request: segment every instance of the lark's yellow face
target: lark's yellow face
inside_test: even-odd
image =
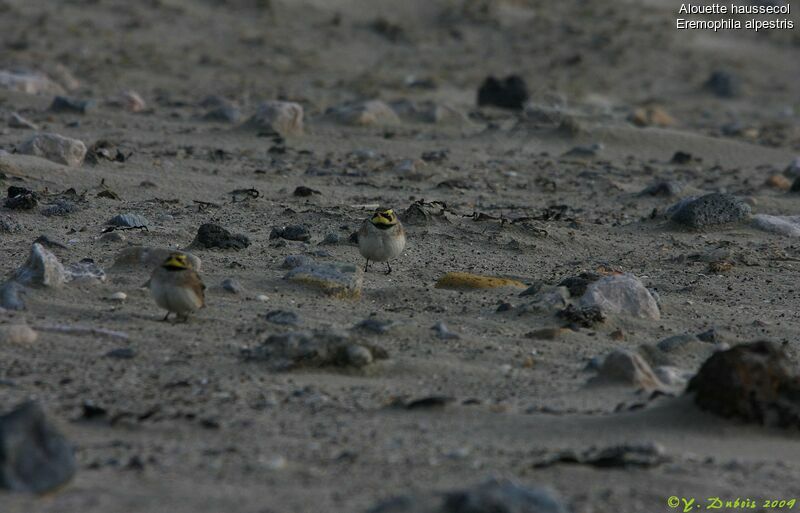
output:
[[[170,270],[178,270],[191,269],[191,264],[185,254],[177,253],[171,253],[161,266],[164,268]]]
[[[385,210],[376,211],[370,219],[372,224],[379,228],[388,228],[397,224],[398,220],[392,209]]]

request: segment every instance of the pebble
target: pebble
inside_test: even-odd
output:
[[[652,126],[663,127],[669,127],[675,125],[677,121],[663,107],[656,105],[649,105],[651,106],[640,107],[634,110],[629,119],[634,125],[642,127]]]
[[[240,282],[233,278],[225,278],[221,283],[221,288],[226,291],[235,294],[239,294],[243,293],[244,289]]]
[[[238,234],[233,234],[226,229],[216,224],[211,223],[207,223],[200,226],[196,236],[190,247],[229,249],[240,250],[249,247],[250,243],[249,238],[244,235]]]
[[[36,130],[38,129],[37,125],[17,113],[12,113],[8,123],[8,126],[12,128],[23,129],[29,129]]]
[[[608,355],[604,360],[595,377],[589,381],[593,384],[603,385],[608,384],[620,384],[631,385],[649,390],[662,388],[663,384],[647,362],[638,353],[625,349],[619,349]]]
[[[51,287],[61,287],[68,279],[68,275],[62,264],[58,261],[57,257],[38,243],[34,243],[29,254],[27,261],[14,272],[13,279],[17,282],[23,285]]]
[[[9,325],[4,325],[0,326],[0,344],[23,345],[33,344],[37,340],[38,336],[37,332],[25,324],[13,324]]]
[[[800,403],[796,400],[800,395],[800,377],[793,362],[778,344],[766,340],[734,346],[730,349],[715,352],[702,365],[699,371],[689,382],[687,393],[693,394],[695,403],[701,408],[724,417],[736,417],[746,421],[764,425],[796,428],[800,427]]]
[[[263,294],[260,294],[256,296],[256,300],[262,302],[267,302],[269,301],[269,297]]]
[[[766,186],[780,190],[786,191],[792,189],[793,185],[791,181],[786,176],[779,174],[774,174],[767,178],[765,182]],[[798,185],[798,190],[800,190],[800,185]]]
[[[742,82],[739,76],[730,72],[717,70],[711,73],[709,78],[704,85],[708,89],[717,96],[723,98],[732,98],[740,95],[742,90]]]
[[[242,112],[238,107],[228,101],[227,103],[216,107],[208,111],[203,117],[204,120],[213,122],[234,123],[238,123],[242,117]]]
[[[310,232],[305,226],[299,225],[292,225],[284,227],[274,227],[271,232],[269,238],[271,240],[278,238],[282,238],[288,240],[305,242],[310,240],[311,236]]]
[[[41,214],[46,217],[61,217],[66,216],[79,210],[78,206],[72,201],[62,198],[56,198],[52,204],[48,205],[41,210]]]
[[[50,133],[44,133],[35,135],[22,143],[17,149],[18,153],[40,157],[47,159],[54,162],[72,167],[76,167],[82,164],[87,151],[85,144],[81,141],[61,136],[61,135]]]
[[[355,344],[351,344],[346,347],[346,360],[355,367],[359,368],[367,366],[373,362],[373,356],[371,351],[367,348],[363,346]]]
[[[392,108],[384,102],[379,100],[370,100],[372,101],[349,103],[333,107],[327,110],[325,116],[341,124],[356,126],[389,125],[400,124],[400,119]]]
[[[667,181],[659,181],[652,184],[647,187],[640,192],[640,196],[667,197],[675,196],[680,194],[683,189],[683,185],[679,182],[666,180]]]
[[[704,342],[711,343],[716,343],[721,342],[721,337],[717,329],[713,327],[705,331],[696,335],[698,339]]]
[[[109,300],[113,302],[119,302],[119,303],[123,302],[127,299],[127,295],[123,292],[119,291],[121,292],[116,292],[112,294],[108,297]]]
[[[330,233],[326,234],[323,240],[320,244],[327,245],[334,245],[340,243],[341,239],[341,236],[337,233]]]
[[[133,348],[125,347],[109,350],[104,356],[108,358],[125,360],[135,358],[136,352]]]
[[[435,331],[437,338],[444,340],[459,339],[461,338],[459,334],[454,332],[450,331],[443,321],[439,320],[434,325],[431,329]]]
[[[96,102],[92,100],[79,100],[62,96],[56,96],[48,109],[53,112],[64,113],[62,112],[72,113],[85,114],[93,110],[96,106]]]
[[[273,310],[265,314],[264,317],[267,321],[277,325],[298,326],[300,323],[300,319],[297,313],[291,311],[281,310]]]
[[[245,126],[253,128],[275,132],[283,136],[298,136],[302,135],[304,131],[303,120],[304,114],[303,107],[298,103],[279,101],[268,101],[259,105],[255,113],[250,119],[245,122]]]
[[[395,322],[388,320],[381,320],[370,317],[358,323],[354,327],[354,329],[358,329],[377,334],[384,334],[391,330],[392,327],[395,326]]]
[[[757,214],[752,217],[752,223],[755,228],[768,232],[791,237],[800,237],[800,216],[776,216],[764,214]]]
[[[7,190],[7,197],[4,203],[5,208],[13,210],[29,210],[35,208],[38,204],[39,194],[33,191],[22,187],[14,186],[10,186]]]
[[[478,90],[477,101],[478,106],[491,106],[513,110],[522,110],[529,97],[528,89],[524,80],[519,75],[510,75],[502,79],[498,79],[492,76],[487,77]]]
[[[289,255],[284,258],[281,268],[286,269],[292,269],[314,262],[311,258],[305,255]]]
[[[0,487],[11,491],[41,494],[61,487],[73,477],[77,468],[73,447],[66,439],[46,418],[40,406],[34,402],[28,402],[20,405],[4,415],[0,416],[0,445],[3,449],[0,453]]]
[[[449,491],[445,493],[435,492],[395,497],[381,502],[366,511],[368,513],[535,513],[568,513],[569,509],[552,491],[538,487],[524,487],[510,480],[494,478],[472,487]]]
[[[660,312],[657,302],[650,292],[635,275],[628,273],[613,275],[604,277],[589,285],[585,293],[580,299],[580,306],[584,308],[597,307],[604,315],[621,315],[656,320],[660,320]]]
[[[486,276],[462,272],[449,272],[437,281],[435,287],[439,288],[457,290],[472,290],[487,289],[509,287],[521,289],[527,289],[526,285],[516,280],[506,278]]]
[[[300,197],[309,197],[315,194],[321,194],[320,191],[304,186],[299,186],[294,189],[293,196]]]
[[[110,105],[121,108],[129,112],[135,113],[142,112],[147,108],[146,102],[142,98],[136,91],[129,90],[122,91],[116,96],[109,101]]]
[[[363,272],[360,267],[349,263],[320,263],[310,262],[290,270],[285,276],[284,279],[320,290],[334,297],[355,299],[360,297],[363,284]]]
[[[711,193],[700,197],[684,200],[672,206],[667,212],[673,222],[697,229],[738,222],[748,218],[751,214],[751,207],[744,201],[730,194],[722,193]]]

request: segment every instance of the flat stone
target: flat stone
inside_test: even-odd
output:
[[[682,335],[677,335],[666,338],[658,342],[657,345],[658,349],[666,353],[674,352],[689,348],[693,345],[697,348],[698,344],[706,348],[708,344],[702,343],[695,335],[687,334]]]
[[[753,227],[767,232],[790,237],[800,237],[800,216],[776,216],[764,214],[757,214],[752,217],[752,223]]]
[[[87,149],[84,143],[78,140],[64,137],[57,134],[47,133],[43,133],[35,135],[21,144],[18,148],[18,153],[41,157],[54,162],[72,167],[77,167],[83,162]]]
[[[480,275],[462,272],[449,272],[436,282],[436,288],[459,290],[473,290],[499,288],[509,287],[521,289],[528,288],[525,284],[516,280],[505,278]]]
[[[711,193],[695,199],[691,199],[680,202],[669,209],[667,213],[674,222],[696,229],[738,222],[747,219],[751,214],[751,207],[744,201],[730,194],[720,193]]]
[[[41,494],[55,489],[70,481],[76,472],[77,466],[72,447],[62,434],[47,420],[41,408],[35,402],[29,402],[20,405],[7,414],[0,416],[0,489]]]
[[[360,267],[347,263],[321,263],[309,262],[308,264],[297,267],[291,270],[285,275],[284,279],[320,290],[335,297],[356,299],[360,297],[363,283],[363,272]]]
[[[273,310],[264,314],[264,318],[269,322],[280,325],[296,326],[300,324],[300,319],[297,313],[291,311],[281,310]]]
[[[326,111],[326,116],[341,124],[357,126],[386,125],[400,124],[400,119],[392,108],[384,102],[379,100],[370,100],[372,101],[349,103],[331,108]]]
[[[163,264],[170,254],[176,252],[176,249],[164,248],[155,248],[139,246],[135,246],[122,249],[116,256],[112,268],[113,270],[141,270],[150,272],[154,268]],[[177,251],[187,256],[193,268],[197,271],[201,271],[201,259],[191,253]]]
[[[229,249],[239,250],[249,247],[250,243],[249,239],[245,235],[237,234],[233,234],[226,229],[218,225],[210,223],[207,223],[200,226],[196,237],[190,247]]]
[[[246,360],[267,362],[273,369],[286,370],[302,367],[325,367],[329,366],[346,367],[363,367],[378,359],[384,359],[389,356],[382,348],[355,340],[346,332],[318,330],[313,332],[299,331],[269,336],[263,343],[256,347],[243,350],[242,355]]]
[[[388,320],[383,320],[370,317],[356,324],[353,329],[361,330],[376,334],[384,334],[390,331],[395,326],[395,322]]]
[[[69,279],[68,274],[61,263],[58,261],[57,257],[38,243],[34,243],[29,254],[27,261],[13,273],[13,280],[23,285],[47,287],[60,287]]]
[[[311,235],[309,231],[305,226],[299,225],[291,225],[284,227],[274,227],[271,231],[269,238],[271,240],[278,238],[282,238],[288,240],[306,242],[311,239]]]
[[[123,109],[129,112],[136,113],[146,111],[147,105],[143,98],[135,91],[131,90],[124,90],[109,100],[108,102],[111,106]]]
[[[25,324],[12,324],[8,325],[0,325],[0,344],[19,345],[26,345],[34,343],[37,340],[38,336],[37,332]]]
[[[303,123],[304,112],[302,106],[298,103],[278,101],[267,101],[258,106],[256,113],[245,123],[245,127],[275,132],[283,136],[297,136],[302,135],[304,130]]]
[[[647,362],[638,353],[625,349],[620,349],[613,352],[606,357],[600,367],[596,376],[590,380],[590,383],[599,385],[612,384],[630,385],[646,389],[646,390],[663,388],[663,384]]]
[[[150,226],[150,222],[142,215],[134,213],[125,213],[123,214],[119,214],[108,220],[106,224],[110,226],[126,228],[147,228]]]
[[[383,501],[368,510],[367,513],[568,513],[569,510],[555,494],[549,490],[537,487],[525,487],[506,479],[492,479],[481,484],[468,488],[441,493],[427,493],[410,496],[400,496]]]
[[[604,315],[615,315],[628,316],[656,320],[660,319],[660,311],[656,300],[638,278],[632,274],[623,274],[606,276],[588,286],[586,292],[580,299],[580,307],[597,307]]]
[[[85,114],[96,108],[96,102],[92,100],[80,100],[63,96],[56,96],[51,104],[49,108],[50,111],[60,113],[66,112],[67,113]]]
[[[730,349],[716,352],[704,362],[697,374],[691,379],[687,388],[687,393],[693,394],[695,403],[701,408],[724,417],[736,417],[746,421],[772,426],[800,428],[800,375],[796,366],[778,344],[766,340],[736,346]]]

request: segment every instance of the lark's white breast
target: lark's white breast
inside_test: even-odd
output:
[[[156,303],[162,308],[168,311],[181,315],[190,313],[195,311],[202,307],[202,300],[191,288],[176,286],[174,284],[164,283],[160,280],[151,280],[150,289],[152,295]]]
[[[366,258],[373,261],[381,262],[390,260],[399,256],[402,252],[405,246],[406,238],[402,227],[398,225],[392,229],[384,230],[377,228],[369,221],[365,221],[358,239],[360,252]]]

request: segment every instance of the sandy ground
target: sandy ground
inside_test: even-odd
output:
[[[658,178],[685,181],[684,195],[721,190],[750,198],[757,213],[800,215],[797,196],[762,185],[800,153],[800,32],[676,33],[674,2],[414,1],[232,0],[62,1],[0,0],[0,69],[21,66],[44,71],[58,80],[60,63],[81,83],[69,96],[101,102],[87,115],[48,112],[52,96],[0,91],[0,114],[20,113],[46,130],[85,141],[111,140],[131,158],[72,168],[12,155],[17,171],[1,183],[37,189],[89,191],[76,213],[51,218],[34,211],[0,211],[23,229],[1,235],[0,274],[22,264],[34,239],[43,234],[66,246],[52,250],[65,264],[89,257],[110,271],[106,283],[28,292],[26,311],[1,316],[2,321],[101,327],[129,334],[129,342],[43,332],[33,345],[0,345],[0,411],[36,397],[76,446],[80,468],[74,481],[58,493],[41,498],[0,493],[2,512],[358,512],[392,495],[465,486],[498,474],[556,490],[574,512],[665,511],[667,496],[788,498],[800,496],[800,446],[795,433],[739,424],[700,412],[687,397],[648,399],[634,387],[589,387],[586,363],[593,357],[715,327],[728,345],[768,337],[797,352],[800,245],[797,240],[737,226],[697,233],[676,228],[659,215],[676,199],[638,196],[638,192]],[[617,318],[549,340],[527,338],[527,332],[560,324],[551,314],[496,313],[499,303],[525,304],[516,290],[457,292],[433,288],[447,271],[464,271],[550,283],[603,265],[634,273],[661,297],[661,321]],[[444,201],[453,214],[447,220],[408,227],[409,244],[390,275],[368,272],[360,301],[335,300],[284,280],[283,258],[292,254],[362,264],[357,248],[345,242],[376,202],[403,211],[417,199]],[[147,274],[110,272],[115,253],[130,245],[184,248],[204,222],[215,222],[251,238],[252,246],[240,251],[199,250],[209,306],[185,324],[167,324],[142,285]],[[369,316],[398,322],[388,334],[367,336],[391,355],[367,370],[315,369],[278,372],[240,358],[240,350],[291,328],[269,324],[262,315],[277,308],[297,312],[303,329],[349,328]],[[213,93],[237,102],[246,117],[265,99],[298,101],[306,111],[306,135],[286,138],[284,153],[269,152],[275,141],[229,124],[203,121],[200,101]],[[348,100],[432,100],[460,112],[458,119],[432,124],[406,121],[390,127],[349,127],[323,120],[325,109]],[[534,468],[543,454],[621,442],[658,442],[671,460],[649,469],[562,465]],[[526,114],[475,107],[476,89],[488,74],[519,73],[529,84],[532,107],[562,106],[575,130],[565,131]],[[98,240],[108,218],[129,211],[150,219],[150,231],[125,231],[122,242]],[[677,121],[670,127],[636,127],[626,120],[633,109],[650,102],[663,106]],[[720,99],[702,87],[711,71],[728,70],[742,79],[742,93],[734,99]],[[495,216],[539,216],[552,205],[568,206],[562,218],[513,225],[470,217],[475,211]],[[394,401],[434,395],[456,398],[446,409],[406,411],[388,406]],[[102,102],[125,88],[137,91],[149,105],[146,111],[132,114]],[[304,223],[312,233],[311,243],[274,244],[272,227]],[[735,264],[728,273],[714,274],[693,257],[727,247]],[[395,172],[397,162],[446,149],[447,159],[418,166],[419,177]],[[2,126],[0,147],[11,152],[35,132]],[[680,368],[693,372],[709,351],[696,349],[673,357]],[[603,143],[594,159],[560,158],[570,147]],[[461,338],[441,341],[430,327],[441,320]],[[232,203],[229,190],[257,188],[259,198]],[[104,354],[123,345],[136,349],[131,360],[112,360]],[[236,278],[246,290],[237,296],[219,288],[224,278]],[[106,409],[105,418],[86,420],[82,414],[86,402]],[[690,153],[697,159],[683,166],[669,162],[676,150]],[[292,195],[300,184],[321,192],[306,199]],[[410,76],[434,81],[435,88],[409,87]],[[350,153],[370,149],[377,157],[361,163]],[[738,121],[746,130],[726,136],[721,127]],[[102,182],[122,199],[97,198]],[[318,245],[329,232],[342,236],[339,245]],[[129,296],[121,306],[106,299],[120,290]],[[391,30],[375,30],[376,19]]]

